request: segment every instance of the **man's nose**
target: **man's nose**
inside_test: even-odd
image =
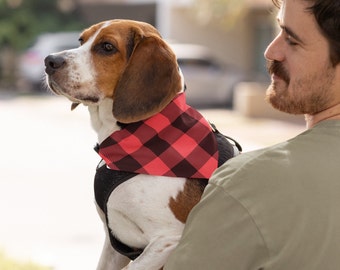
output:
[[[59,55],[55,55],[51,54],[52,55],[47,56],[44,61],[45,63],[45,72],[49,75],[51,75],[57,70],[64,66],[66,62],[64,58],[65,57],[63,57]]]
[[[280,35],[279,35],[269,44],[264,53],[264,57],[268,60],[270,61],[274,61],[275,60],[280,62],[284,60],[285,57],[284,52],[282,41],[280,37]]]

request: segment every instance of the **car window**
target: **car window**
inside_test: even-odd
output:
[[[56,46],[55,51],[58,52],[60,51],[73,49],[78,47],[80,45],[76,44],[72,45],[68,44],[66,45],[64,45]]]
[[[183,68],[187,67],[190,68],[194,68],[211,69],[219,69],[219,68],[218,64],[210,60],[206,59],[189,59],[183,58],[177,60],[179,65]]]

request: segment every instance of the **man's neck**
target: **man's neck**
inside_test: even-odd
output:
[[[328,120],[332,120],[336,119],[340,120],[340,104],[337,104],[329,108],[314,115],[305,115],[306,125],[307,123],[307,129],[313,128],[315,125],[323,121]]]

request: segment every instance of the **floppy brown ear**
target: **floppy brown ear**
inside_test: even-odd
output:
[[[120,122],[125,123],[136,122],[147,118],[162,110],[173,98],[181,88],[181,78],[179,74],[178,67],[175,55],[169,48],[167,44],[160,38],[155,36],[143,37],[135,46],[126,68],[117,84],[113,97],[113,115]]]

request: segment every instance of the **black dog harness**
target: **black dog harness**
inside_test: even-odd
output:
[[[124,182],[137,175],[136,173],[127,172],[123,171],[113,170],[107,167],[106,164],[102,162],[98,166],[96,172],[94,184],[95,198],[98,205],[105,214],[107,223],[108,225],[107,202],[113,190],[118,186]],[[222,134],[212,125],[214,135],[216,139],[218,151],[218,167],[225,163],[229,159],[239,154],[242,150],[241,146],[233,139]],[[132,260],[136,259],[143,251],[143,249],[141,249],[130,247],[121,242],[112,234],[111,229],[107,226],[111,244],[114,249],[118,252]],[[99,149],[99,144],[94,148],[98,153]],[[233,144],[228,141],[231,140]],[[103,163],[104,165],[100,166]]]

